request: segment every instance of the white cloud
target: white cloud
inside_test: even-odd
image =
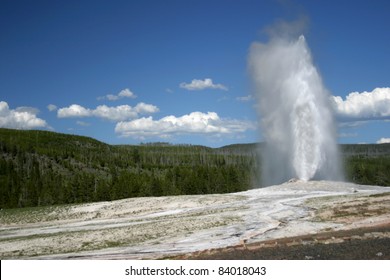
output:
[[[353,92],[348,95],[344,101],[341,96],[332,96],[333,105],[337,115],[342,117],[363,119],[382,118],[390,117],[390,88],[377,88],[370,92]]]
[[[90,123],[85,122],[81,121],[77,121],[76,123],[77,125],[87,127],[85,126],[90,126]]]
[[[77,104],[74,104],[68,107],[62,108],[60,108],[57,112],[57,116],[60,118],[79,117],[85,117],[90,116],[92,115],[92,111],[89,109],[87,109]]]
[[[57,115],[59,118],[86,117],[97,117],[113,121],[122,121],[137,118],[139,114],[148,114],[155,113],[159,111],[158,107],[150,104],[146,104],[141,102],[134,107],[127,105],[122,105],[114,107],[110,107],[105,105],[101,105],[93,109],[85,108],[82,106],[75,104],[68,107],[58,109]]]
[[[24,129],[45,128],[49,128],[49,127],[45,120],[38,118],[37,115],[40,111],[38,109],[30,107],[19,107],[15,109],[10,109],[7,102],[0,101],[0,127],[5,128]]]
[[[119,99],[119,96],[111,94],[109,94],[103,97],[104,98],[99,98],[99,100],[102,100],[107,99],[111,101],[114,101]]]
[[[390,143],[390,138],[382,138],[380,139],[375,143],[380,144]]]
[[[127,98],[136,98],[137,96],[127,88],[125,89],[120,91],[118,95],[118,97]]]
[[[57,110],[57,106],[53,104],[49,104],[47,107],[47,109],[51,112]]]
[[[32,115],[36,115],[40,112],[39,109],[32,107],[24,106],[20,106],[22,107],[17,107],[15,110],[16,112],[23,113],[25,112],[30,114]]]
[[[142,138],[155,136],[162,138],[166,138],[173,135],[182,134],[192,134],[217,135],[237,134],[242,133],[249,129],[254,130],[255,126],[252,122],[227,119],[222,119],[214,112],[203,113],[201,112],[193,112],[179,117],[169,116],[154,121],[152,117],[145,118],[141,118],[126,122],[120,122],[116,125],[115,132],[124,137]]]
[[[155,113],[159,111],[158,107],[150,104],[148,104],[141,102],[142,103],[138,103],[134,108],[135,111],[140,114],[150,114]]]
[[[338,136],[340,138],[351,138],[358,137],[358,134],[356,133],[339,133]]]
[[[116,121],[124,120],[129,119],[136,118],[138,114],[137,113],[131,106],[127,105],[123,105],[115,107],[109,107],[105,105],[100,105],[102,106],[99,106],[94,110],[92,112],[93,115],[101,118]]]
[[[110,101],[115,101],[124,98],[136,98],[137,96],[131,91],[127,88],[122,90],[116,95],[110,94],[96,98],[99,100],[104,100],[106,99]]]
[[[253,100],[254,100],[254,97],[252,95],[248,95],[246,96],[241,96],[236,98],[237,101],[246,102]]]
[[[212,80],[213,79],[207,78],[203,80],[201,80],[193,79],[191,83],[180,83],[180,87],[189,90],[196,90],[213,89],[228,90],[228,89],[225,85],[219,84],[214,84]]]
[[[342,122],[337,125],[341,128],[350,128],[362,126],[367,124],[371,121],[367,120],[363,120],[365,121],[358,120],[360,121],[352,121]]]

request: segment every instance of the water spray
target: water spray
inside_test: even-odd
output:
[[[305,181],[313,179],[342,180],[342,174],[336,138],[336,133],[330,101],[330,95],[324,86],[321,77],[313,63],[311,54],[306,42],[305,37],[302,35],[294,38],[289,38],[285,36],[271,38],[268,43],[253,43],[250,50],[249,59],[249,66],[254,83],[259,104],[259,109],[262,134],[265,141],[265,150],[262,154],[262,173],[263,185],[279,184],[292,178],[296,178]]]

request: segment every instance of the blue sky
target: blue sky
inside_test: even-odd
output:
[[[46,129],[60,132],[90,136],[110,144],[133,144],[158,141],[197,144],[216,147],[228,144],[254,142],[262,139],[256,112],[256,103],[247,64],[249,46],[256,41],[266,42],[267,38],[264,29],[279,20],[292,21],[303,16],[309,20],[305,35],[316,65],[328,90],[334,96],[340,143],[367,143],[386,142],[390,140],[390,22],[388,1],[255,1],[251,0],[141,1],[36,1],[0,0],[0,127],[24,129]]]

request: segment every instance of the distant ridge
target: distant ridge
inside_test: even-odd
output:
[[[60,148],[64,149],[72,147],[86,148],[99,147],[104,147],[109,145],[90,137],[48,131],[42,130],[18,130],[12,129],[0,128],[0,140],[2,144],[14,145],[17,146],[23,150],[27,150],[33,148],[38,149]]]
[[[131,146],[154,147],[195,147],[213,150],[216,152],[231,152],[237,154],[251,154],[255,152],[260,152],[265,142],[241,143],[231,144],[215,148],[202,145],[184,144],[174,144],[167,142],[158,142],[140,143],[139,145],[129,144],[124,144],[112,145],[102,142],[91,137],[72,134],[68,134],[42,130],[20,130],[4,128],[0,128],[0,140],[3,142],[7,142],[10,144],[19,145],[23,148],[33,147],[38,148],[48,148],[48,145],[52,147],[76,146],[80,148],[83,147],[122,147]],[[342,154],[348,156],[366,156],[370,157],[390,155],[390,143],[386,143],[382,144],[339,144]]]

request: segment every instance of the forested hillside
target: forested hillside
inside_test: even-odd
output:
[[[259,155],[262,148],[262,144],[237,144],[214,149],[202,146],[182,145],[171,145],[166,143],[114,146],[103,143],[91,138],[43,131],[27,131],[0,129],[0,208],[27,207],[34,206],[112,200],[131,197],[218,193],[225,193],[246,190],[260,183],[259,173],[260,167]],[[390,185],[390,143],[379,145],[342,145],[342,151],[345,156],[347,179],[360,184]]]
[[[390,144],[366,144],[356,145],[349,144],[345,145],[341,145],[341,149],[345,165],[346,180],[360,184],[386,186],[390,186]]]
[[[229,151],[207,148],[208,147],[183,145],[175,146],[163,143],[134,146],[111,146],[90,138],[56,133],[45,131],[23,131],[4,129],[0,129],[0,208],[6,208],[110,200],[132,197],[235,192],[250,188],[258,164],[254,155],[242,155]]]

